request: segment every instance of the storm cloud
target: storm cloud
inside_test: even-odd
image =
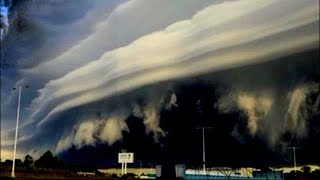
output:
[[[50,12],[37,12],[31,7],[30,18],[39,17],[33,20],[44,22],[43,31],[54,28],[56,32],[46,34],[57,48],[48,54],[50,41],[41,48],[27,50],[30,54],[23,60],[24,64],[17,65],[17,76],[11,79],[34,83],[34,91],[30,96],[23,112],[22,131],[19,141],[23,144],[25,151],[32,152],[33,147],[52,148],[60,152],[73,146],[80,148],[86,145],[93,146],[97,143],[107,143],[111,145],[123,137],[122,132],[129,132],[125,119],[132,115],[142,119],[147,133],[152,133],[155,140],[166,136],[166,132],[160,127],[161,110],[169,110],[173,107],[179,107],[179,99],[171,85],[159,86],[155,91],[147,86],[204,75],[236,68],[261,63],[318,47],[319,39],[319,2],[313,0],[299,1],[287,0],[280,2],[275,0],[267,1],[258,0],[240,1],[181,1],[133,0],[109,3],[97,1],[90,5],[85,1],[80,3],[85,9],[82,15],[77,8],[63,13],[71,14],[67,22],[57,22]],[[276,118],[267,126],[277,127],[266,129],[264,125],[276,114],[273,110],[277,103],[274,86],[264,91],[246,89],[225,79],[225,83],[231,88],[222,94],[218,104],[222,113],[237,108],[246,114],[250,134],[266,137],[273,144],[278,141],[282,134],[281,127],[285,127],[289,130],[298,131],[298,136],[305,134],[306,128],[297,130],[297,127],[305,127],[301,112],[304,106],[305,98],[311,91],[316,91],[317,82],[303,84],[296,86],[289,92],[285,92],[288,104],[282,119]],[[10,147],[12,141],[7,137],[12,131],[12,122],[1,136],[4,141],[2,148]],[[100,103],[106,104],[100,111],[105,115],[100,118],[87,110]],[[2,99],[1,103],[8,107],[13,107],[15,95]],[[51,136],[52,140],[43,144],[27,143]],[[27,63],[27,59],[37,55],[45,58],[40,61]],[[61,134],[54,134],[51,128],[53,123],[61,130]],[[71,112],[80,111],[81,117],[71,118]],[[129,93],[146,88],[148,93]],[[104,13],[100,6],[110,6],[108,12]],[[70,30],[75,27],[84,29],[78,33]],[[9,118],[15,116],[12,112],[1,116]],[[85,22],[89,22],[89,27],[85,27]],[[53,6],[43,5],[49,9]],[[223,78],[216,82],[224,82]],[[65,27],[60,24],[70,24]],[[67,34],[71,39],[66,40]],[[112,102],[118,103],[115,107]],[[49,18],[41,14],[49,15]]]

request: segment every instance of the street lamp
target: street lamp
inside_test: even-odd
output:
[[[206,156],[205,139],[205,130],[207,129],[211,129],[211,127],[206,127],[204,124],[204,122],[202,122],[202,127],[195,128],[199,130],[200,128],[202,131],[202,157],[203,169],[203,173],[206,174],[207,174],[206,169]],[[202,108],[203,108],[200,100],[199,99],[196,103],[197,109],[197,111],[200,117],[201,122],[202,120],[202,116],[203,112]]]
[[[206,153],[205,142],[205,130],[207,129],[211,129],[211,127],[205,127],[204,125],[200,128],[195,128],[199,130],[200,129],[202,129],[202,151],[203,161],[202,159],[203,165],[203,173],[206,174],[206,155],[205,151]]]
[[[293,151],[294,163],[294,167],[295,175],[296,177],[296,170],[297,172],[296,163],[296,149],[299,149],[301,147],[297,147],[293,146],[294,147],[288,147],[288,149],[292,149]]]
[[[12,168],[11,177],[15,177],[15,167],[16,151],[17,140],[18,132],[18,126],[19,122],[20,108],[21,92],[23,87],[28,88],[29,88],[28,85],[19,85],[18,87],[19,91],[18,98],[18,105],[17,109],[16,124],[15,139],[14,146],[13,159],[13,163]],[[18,88],[13,88],[13,90],[15,90]]]

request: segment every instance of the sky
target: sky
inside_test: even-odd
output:
[[[49,0],[45,2],[38,0],[26,1],[14,7],[10,16],[10,31],[2,42],[1,59],[8,65],[1,69],[1,159],[12,159],[12,154],[18,91],[12,91],[12,87],[28,84],[30,88],[22,90],[18,145],[18,158],[28,154],[38,157],[48,149],[68,160],[82,153],[107,151],[114,152],[123,147],[136,152],[142,158],[151,158],[140,148],[133,148],[138,144],[142,145],[138,137],[146,140],[146,148],[159,153],[166,158],[176,155],[180,146],[189,149],[176,160],[188,159],[197,160],[199,137],[194,129],[200,125],[209,125],[213,127],[208,134],[208,149],[213,152],[209,159],[213,160],[225,150],[219,148],[215,149],[216,143],[228,144],[225,148],[243,147],[238,153],[250,154],[252,148],[261,149],[261,155],[266,154],[276,158],[275,152],[282,154],[289,145],[296,144],[308,147],[319,145],[320,73],[319,52],[319,1],[315,0],[272,0],[268,1],[258,0],[180,0],[176,1],[164,0],[81,0],[77,1]],[[311,161],[320,162],[319,156],[306,158]],[[179,138],[186,138],[185,143],[179,144]],[[259,159],[258,155],[249,157]]]

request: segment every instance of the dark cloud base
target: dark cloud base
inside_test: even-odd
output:
[[[171,88],[176,93],[178,101],[178,107],[174,107],[170,110],[161,110],[160,126],[166,132],[166,136],[159,139],[159,143],[154,142],[153,135],[145,133],[146,129],[142,120],[133,116],[128,117],[126,121],[130,132],[123,132],[123,139],[110,146],[106,144],[98,144],[94,146],[86,146],[81,149],[72,148],[60,154],[61,158],[68,162],[85,165],[89,164],[93,167],[102,167],[117,166],[117,154],[122,148],[135,153],[135,165],[139,166],[139,159],[145,167],[152,164],[175,163],[185,163],[191,167],[201,166],[202,160],[202,132],[197,129],[202,123],[212,128],[206,132],[206,150],[207,164],[215,166],[269,166],[292,164],[292,151],[285,149],[280,143],[271,148],[264,138],[251,136],[247,127],[246,115],[238,109],[230,113],[223,113],[218,110],[217,103],[223,92],[239,86],[249,90],[262,90],[268,88],[276,89],[278,93],[286,92],[300,83],[312,81],[320,84],[320,73],[319,48],[288,56],[274,61],[243,67],[191,78],[181,79],[141,88],[122,96],[121,98],[130,97],[134,94],[139,94],[147,89],[158,89],[154,87],[169,83]],[[298,164],[320,164],[320,158],[320,112],[316,111],[308,120],[308,135],[303,138],[298,138],[291,133],[285,133],[281,138],[281,142],[286,142],[288,146],[298,146],[303,147],[297,151]],[[231,135],[235,124],[241,134],[241,142]],[[320,93],[319,91],[308,96],[308,102],[312,104]],[[199,99],[202,106],[196,105]]]

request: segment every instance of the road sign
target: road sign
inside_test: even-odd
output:
[[[184,164],[179,164],[175,166],[176,177],[179,178],[184,178],[185,176],[185,171],[186,169]]]
[[[118,156],[118,162],[121,163],[133,163],[134,161],[134,153],[119,153]]]

